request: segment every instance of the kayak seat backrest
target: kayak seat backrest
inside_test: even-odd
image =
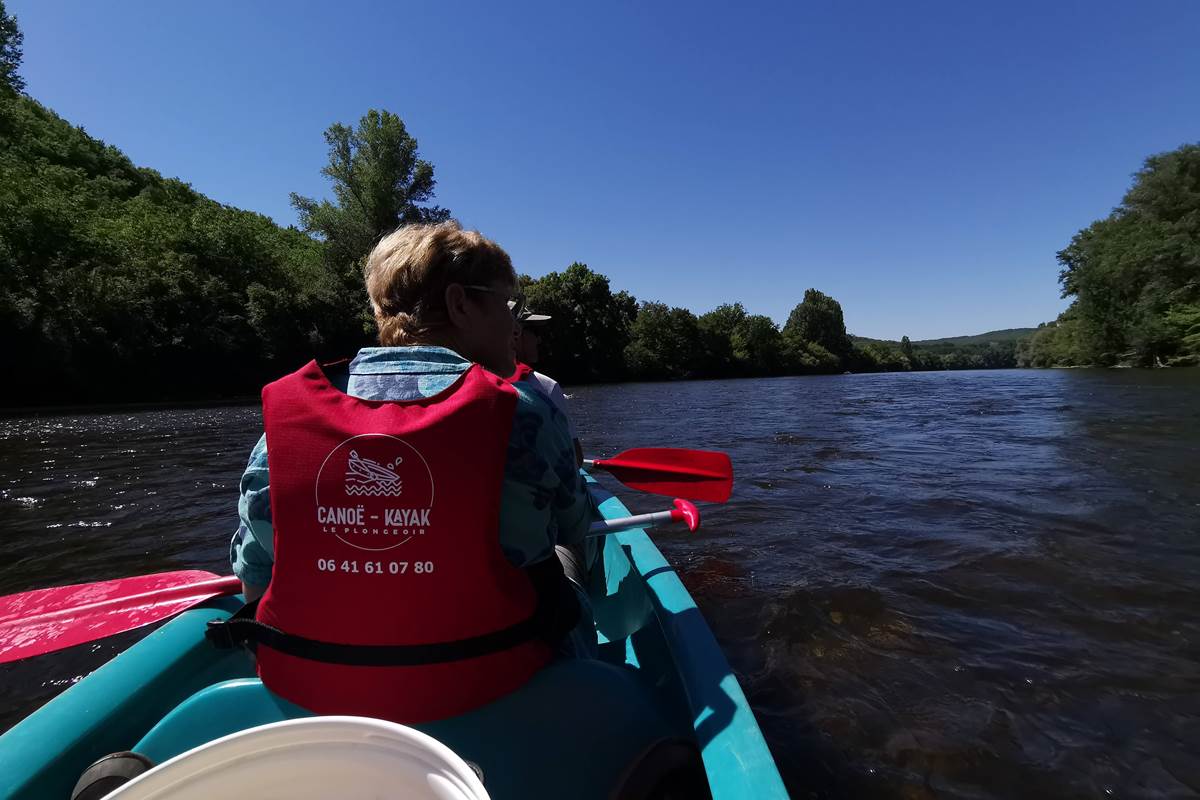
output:
[[[157,764],[213,740],[245,729],[283,720],[314,716],[312,713],[268,691],[258,678],[242,678],[224,681],[205,688],[190,697],[167,714],[132,748],[134,752],[144,755]]]
[[[642,683],[635,670],[591,660],[562,660],[549,665],[518,691],[464,715],[411,726],[443,742],[463,758],[479,766],[491,798],[568,797],[581,798],[646,797],[645,787],[657,785],[659,774],[703,773],[690,728],[682,731],[668,722],[656,693]],[[310,712],[271,693],[258,679],[235,679],[202,689],[168,714],[132,749],[157,763],[229,733],[281,720],[312,716]]]

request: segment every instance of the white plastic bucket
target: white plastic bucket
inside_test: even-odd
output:
[[[410,798],[414,800],[487,800],[488,796],[477,775],[461,757],[432,737],[403,725],[364,717],[324,716],[277,722],[231,734],[181,754],[144,773],[107,796],[106,800],[207,800],[218,798],[252,798],[256,800],[326,800],[362,800],[382,798]]]

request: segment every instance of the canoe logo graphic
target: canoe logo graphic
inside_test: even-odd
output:
[[[402,480],[394,470],[403,461],[402,457],[397,457],[394,463],[383,464],[362,456],[355,450],[351,449],[345,479],[346,483],[345,487],[348,495],[383,496],[400,496],[402,489]]]
[[[426,459],[414,446],[399,438],[385,434],[370,433],[352,437],[342,442],[330,452],[321,465],[315,481],[316,519],[320,531],[356,549],[375,552],[389,550],[431,533],[434,492],[434,479]]]

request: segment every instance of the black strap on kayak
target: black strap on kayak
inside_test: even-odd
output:
[[[496,632],[459,640],[415,645],[354,645],[326,642],[287,633],[254,619],[257,601],[245,606],[230,619],[209,621],[205,637],[218,648],[226,649],[242,645],[263,645],[289,655],[322,662],[356,666],[415,666],[457,661],[503,651],[540,637],[542,626],[537,615]]]
[[[239,646],[253,647],[260,644],[289,655],[316,661],[353,666],[417,666],[458,661],[504,651],[533,640],[542,640],[555,646],[577,623],[581,612],[577,598],[567,583],[557,559],[550,557],[553,567],[535,566],[526,570],[536,588],[547,587],[546,576],[556,570],[559,578],[550,597],[540,591],[537,608],[531,617],[501,630],[463,639],[415,645],[362,645],[325,642],[287,633],[255,619],[258,599],[246,604],[228,619],[208,621],[205,636],[207,640],[219,649],[230,649]]]

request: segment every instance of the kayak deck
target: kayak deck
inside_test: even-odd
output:
[[[480,767],[492,798],[560,797],[652,796],[663,780],[683,796],[702,796],[706,787],[715,799],[788,796],[740,686],[688,592],[644,531],[634,530],[603,538],[603,565],[589,588],[601,647],[601,660],[558,660],[515,693],[467,714],[414,727],[431,735]],[[312,715],[268,691],[255,676],[251,658],[245,651],[216,651],[202,637],[207,621],[236,612],[241,599],[226,597],[184,612],[38,710],[0,738],[0,766],[10,798],[66,798],[84,768],[101,755],[132,749],[159,762],[218,737],[259,724]],[[629,515],[620,500],[591,483],[602,513],[609,518]]]

